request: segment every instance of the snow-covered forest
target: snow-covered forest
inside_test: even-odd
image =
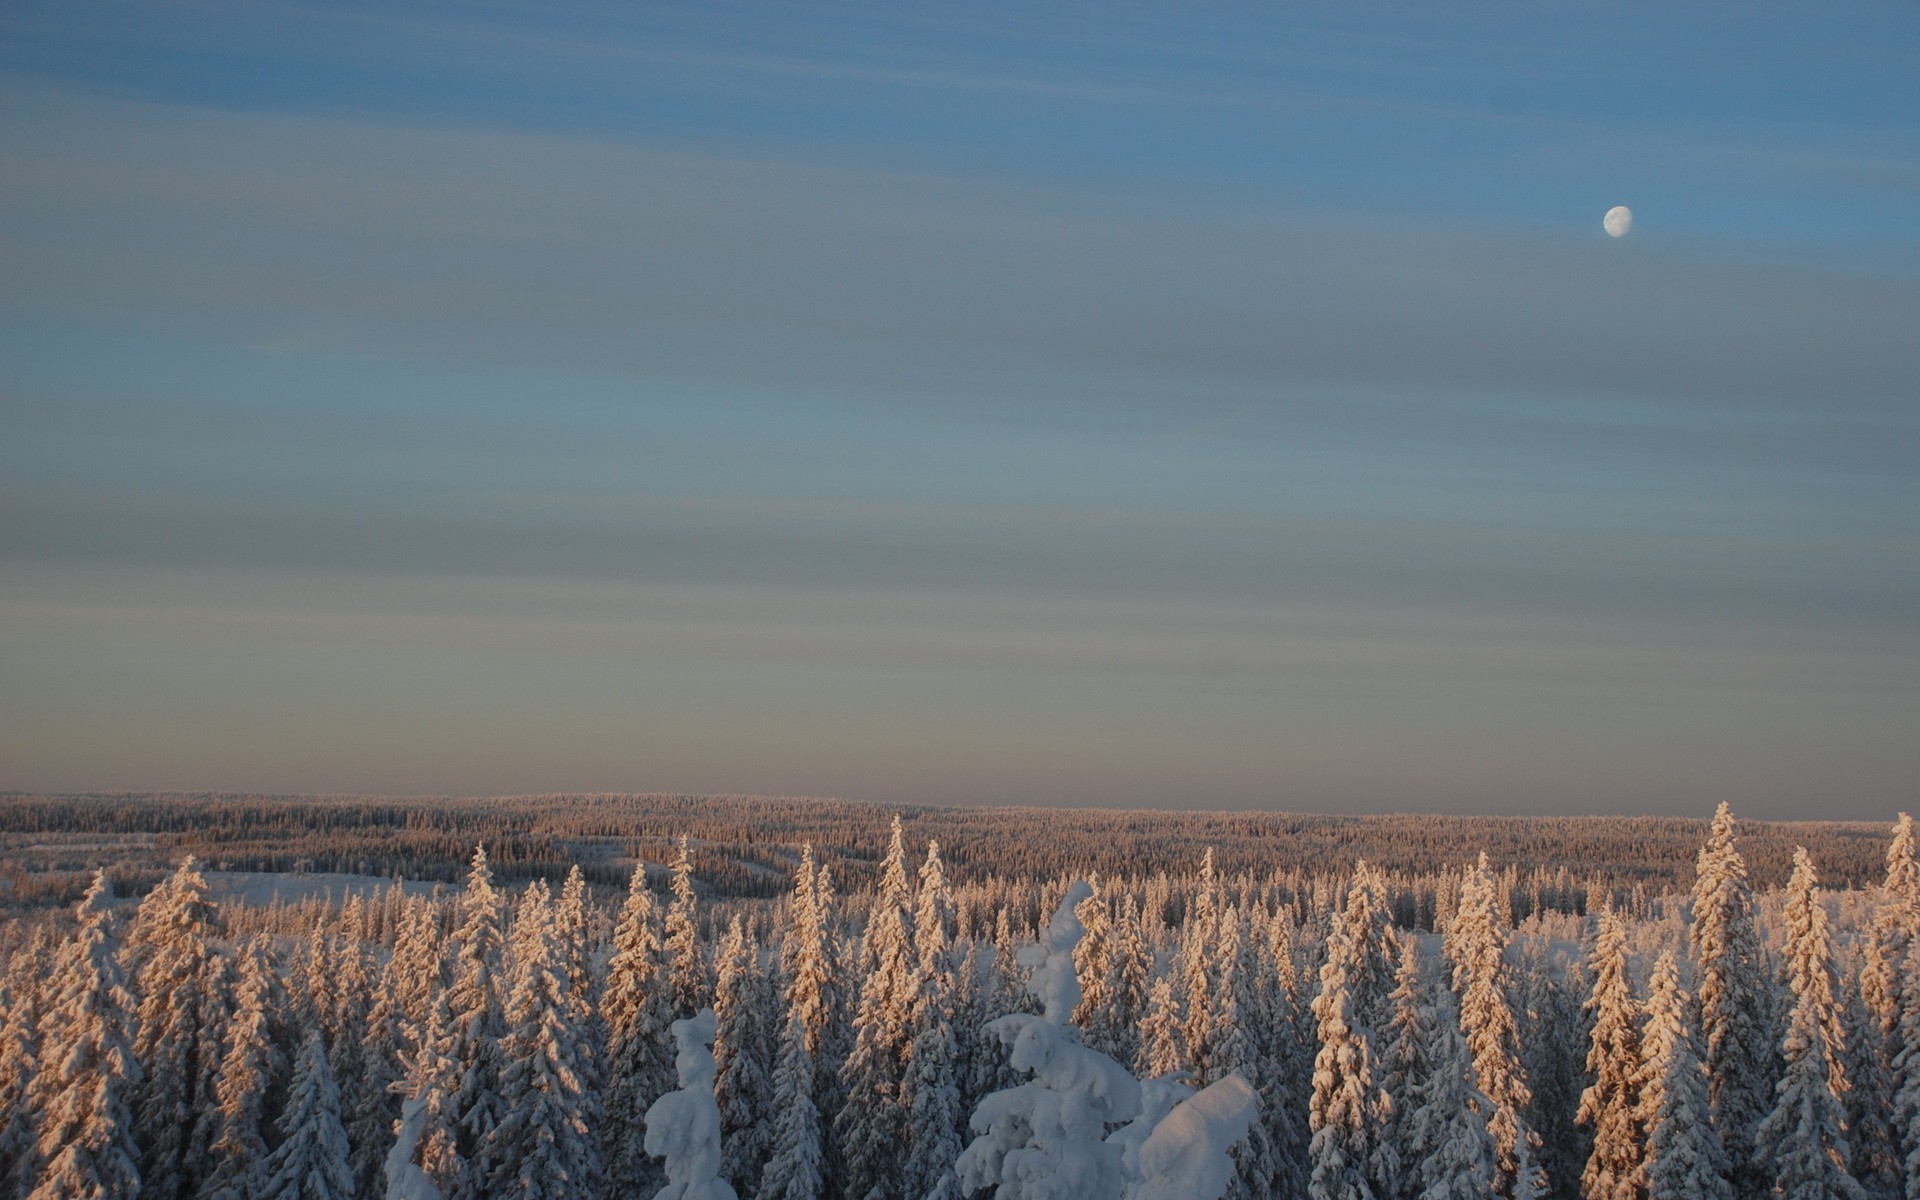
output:
[[[1825,827],[1740,827],[1724,806],[1711,823],[1623,824],[1608,836],[1553,820],[1483,829],[1492,855],[1459,844],[1473,826],[1437,823],[1422,857],[1416,827],[1295,823],[1313,850],[1288,857],[1269,817],[1183,825],[1193,845],[1180,870],[1128,866],[1129,835],[1169,847],[1159,814],[1115,814],[1103,850],[1070,836],[998,856],[971,816],[850,821],[813,843],[803,821],[754,830],[752,855],[721,855],[691,811],[670,852],[609,885],[607,865],[496,851],[538,839],[526,826],[464,852],[465,877],[446,885],[364,886],[292,899],[219,889],[201,858],[145,881],[140,860],[205,832],[127,829],[127,808],[104,803],[13,849],[99,858],[75,903],[49,870],[12,889],[13,916],[0,932],[0,1196],[362,1200],[663,1197],[667,1200],[1215,1200],[1455,1200],[1461,1198],[1920,1200],[1920,864],[1908,818],[1870,840],[1878,876],[1859,886],[1862,837]],[[466,833],[429,811],[363,823],[412,830],[415,851]],[[237,831],[217,866],[267,872]],[[1684,878],[1670,868],[1675,826],[1692,830]],[[24,804],[8,814],[17,832],[54,819]],[[1556,827],[1606,849],[1586,856],[1553,839]],[[1047,822],[1029,814],[1012,823],[1039,839]]]

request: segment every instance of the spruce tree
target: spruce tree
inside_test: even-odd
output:
[[[1899,1047],[1893,1062],[1896,1091],[1892,1120],[1901,1151],[1905,1200],[1920,1200],[1920,948],[1911,943],[1901,970],[1901,1017],[1899,1029]]]
[[[1677,965],[1671,952],[1662,953],[1653,973],[1642,1046],[1645,1070],[1641,1095],[1641,1118],[1647,1137],[1646,1179],[1648,1200],[1732,1200],[1728,1161],[1708,1118],[1708,1096],[1705,1071],[1693,1027],[1691,999],[1680,985]]]
[[[1541,1142],[1536,1160],[1545,1179],[1546,1194],[1557,1200],[1579,1200],[1580,1179],[1592,1147],[1575,1120],[1580,1097],[1588,1082],[1584,1065],[1590,1046],[1590,1025],[1584,1006],[1590,988],[1574,960],[1550,951],[1541,939],[1531,939],[1521,957],[1516,1017],[1522,1024],[1522,1058],[1532,1097],[1527,1120]]]
[[[1362,863],[1327,943],[1327,958],[1320,971],[1320,992],[1313,1003],[1319,1041],[1309,1111],[1311,1136],[1309,1193],[1313,1200],[1388,1200],[1398,1168],[1393,1147],[1383,1142],[1389,1111],[1373,1033],[1361,1019],[1355,981],[1369,985],[1372,977],[1369,949],[1370,930],[1375,918]]]
[[[1492,875],[1484,851],[1462,881],[1459,906],[1445,933],[1445,948],[1452,963],[1462,1031],[1474,1060],[1476,1084],[1490,1106],[1483,1115],[1496,1151],[1495,1195],[1511,1200],[1542,1190],[1545,1182],[1537,1177],[1538,1140],[1523,1118],[1531,1099],[1518,1054],[1517,1028],[1507,997],[1507,971],[1504,957],[1508,903],[1503,889]]]
[[[486,1194],[492,1200],[575,1200],[593,1195],[599,1184],[600,1162],[594,1132],[598,1125],[597,1096],[593,1093],[588,1038],[576,1019],[564,950],[552,927],[552,909],[539,895],[523,915],[524,926],[515,932],[519,959],[505,1009],[507,1031],[500,1088],[503,1115],[490,1134],[486,1161],[492,1166]]]
[[[275,1013],[287,1000],[265,939],[253,939],[239,950],[234,1012],[214,1090],[220,1129],[209,1150],[211,1162],[204,1193],[211,1200],[250,1200],[264,1184],[264,1165],[269,1151],[267,1138],[276,1114],[270,1110],[289,1083],[290,1062],[275,1035]]]
[[[1417,947],[1410,936],[1402,943],[1394,988],[1389,997],[1390,1021],[1381,1034],[1382,1089],[1387,1098],[1387,1114],[1383,1137],[1395,1149],[1402,1169],[1392,1194],[1405,1200],[1411,1200],[1419,1194],[1412,1147],[1412,1120],[1419,1107],[1421,1090],[1434,1072],[1435,1036],[1430,991]]]
[[[651,1194],[665,1184],[664,1174],[644,1149],[644,1114],[656,1098],[673,1089],[674,1077],[669,1028],[674,1015],[663,958],[660,923],[641,863],[634,867],[627,895],[617,919],[600,1011],[607,1037],[603,1099],[602,1160],[609,1198]]]
[[[452,1056],[460,1065],[459,1083],[452,1100],[453,1125],[457,1132],[459,1159],[465,1167],[448,1200],[484,1200],[493,1165],[489,1153],[492,1132],[505,1114],[499,1092],[504,1031],[500,979],[503,963],[503,900],[492,884],[492,875],[483,846],[477,848],[471,862],[466,886],[457,904],[457,923],[449,940],[450,978],[447,1001],[454,1037]]]
[[[774,1084],[773,1143],[758,1194],[758,1200],[817,1200],[826,1193],[826,1149],[820,1096],[828,1092],[821,1061],[831,1055],[832,1024],[838,1002],[834,994],[831,893],[824,866],[815,867],[810,844],[804,847],[789,912],[790,927],[782,949],[786,979],[785,1016],[776,1064]]]
[[[740,1195],[754,1195],[768,1146],[767,1120],[773,1112],[772,1075],[767,1034],[766,996],[755,946],[747,937],[741,917],[735,914],[716,956],[715,1020],[716,1098],[721,1118],[722,1176],[730,1181]]]
[[[264,1163],[264,1179],[257,1194],[258,1200],[353,1200],[355,1193],[345,1132],[340,1121],[340,1099],[319,1031],[309,1033],[296,1064],[290,1097],[281,1121],[282,1139]]]
[[[141,923],[147,939],[144,960],[135,980],[141,998],[134,1050],[142,1065],[142,1082],[135,1092],[136,1128],[142,1148],[142,1195],[149,1200],[183,1200],[202,1185],[219,1124],[213,1093],[222,1055],[222,1040],[230,1011],[226,965],[210,941],[213,912],[205,880],[192,857],[186,858],[168,881],[143,900]]]
[[[901,822],[896,815],[878,893],[871,908],[861,956],[864,978],[853,1023],[854,1043],[845,1067],[846,1103],[836,1114],[833,1129],[846,1170],[848,1200],[899,1200],[900,1177],[894,1161],[908,1138],[908,1118],[901,1091],[911,1037],[911,1017],[917,984],[910,894],[906,878]]]
[[[1582,1176],[1582,1193],[1586,1200],[1638,1200],[1644,1193],[1644,1134],[1641,1124],[1640,1084],[1643,1070],[1639,1042],[1640,1016],[1627,973],[1624,926],[1610,907],[1599,913],[1596,936],[1588,964],[1594,987],[1586,1007],[1592,1018],[1591,1042],[1586,1067],[1592,1081],[1580,1098],[1577,1119],[1593,1133],[1593,1148]]]
[[[403,1082],[398,1086],[402,1097],[402,1115],[395,1136],[409,1139],[389,1150],[383,1169],[390,1193],[416,1172],[442,1197],[450,1196],[467,1171],[459,1150],[457,1118],[454,1108],[462,1071],[455,1055],[458,1040],[445,988],[433,993],[405,1062]],[[401,1192],[402,1200],[411,1200],[411,1193]]]
[[[62,947],[53,972],[52,996],[44,1018],[43,1063],[30,1088],[31,1104],[40,1117],[37,1148],[38,1178],[28,1200],[125,1200],[138,1194],[141,1185],[130,1097],[141,1071],[131,1043],[136,1004],[116,957],[109,889],[103,872],[98,872],[78,909],[78,932]]]
[[[1407,1101],[1411,1110],[1404,1127],[1402,1196],[1424,1200],[1482,1200],[1492,1194],[1497,1167],[1495,1149],[1482,1115],[1490,1105],[1474,1083],[1472,1058],[1460,1029],[1451,994],[1436,986],[1427,989],[1421,1023],[1432,1029],[1427,1074],[1409,1081]]]
[[[667,979],[673,1019],[690,1018],[711,1004],[712,985],[699,943],[697,925],[697,904],[688,839],[683,835],[679,840],[677,856],[671,878],[672,901],[664,921],[664,950],[667,966]]]
[[[1139,1029],[1136,1069],[1142,1079],[1156,1079],[1187,1070],[1184,1040],[1182,1036],[1183,1022],[1174,988],[1174,981],[1169,974],[1156,977],[1151,985],[1146,1010]]]
[[[957,1200],[958,1185],[951,1168],[963,1147],[958,1045],[954,1032],[956,983],[951,941],[954,902],[945,880],[938,843],[930,840],[920,874],[914,917],[917,989],[913,1002],[908,1063],[902,1085],[902,1099],[908,1115],[908,1153],[902,1176],[901,1194],[909,1200]]]
[[[1825,911],[1818,896],[1814,869],[1804,847],[1796,850],[1785,908],[1785,972],[1794,1003],[1782,1049],[1786,1070],[1776,1090],[1776,1104],[1757,1132],[1758,1144],[1768,1149],[1774,1194],[1782,1200],[1862,1200],[1863,1191],[1850,1173],[1843,1100],[1847,1087],[1840,1056],[1843,1043],[1831,965],[1831,948]]]
[[[1767,1185],[1767,1171],[1756,1155],[1755,1132],[1771,1106],[1773,1082],[1778,1076],[1770,1006],[1771,986],[1767,961],[1754,921],[1754,905],[1744,861],[1735,844],[1733,819],[1729,806],[1722,802],[1713,819],[1709,836],[1698,857],[1689,942],[1698,989],[1701,1035],[1708,1075],[1712,1122],[1729,1158],[1736,1196],[1758,1195]]]
[[[38,965],[32,948],[18,953],[0,968],[0,1195],[12,1200],[28,1191],[37,1168],[35,1145],[37,1138],[36,1115],[30,1104],[30,1093],[40,1065],[41,997]]]

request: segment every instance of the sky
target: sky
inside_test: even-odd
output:
[[[1518,813],[1640,812],[1883,819],[1920,801],[1920,18],[1911,0],[1702,3],[873,3],[14,0],[0,7],[0,789],[493,794],[582,790],[830,795],[887,802]],[[1613,204],[1636,214],[1623,239],[1600,228]]]

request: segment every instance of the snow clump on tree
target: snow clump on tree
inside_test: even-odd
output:
[[[677,1050],[675,1062],[680,1090],[662,1095],[645,1113],[645,1151],[664,1160],[669,1183],[656,1194],[655,1200],[737,1200],[733,1187],[719,1176],[722,1156],[720,1114],[714,1095],[716,1064],[711,1050],[717,1022],[710,1007],[689,1018],[675,1020],[671,1027]]]

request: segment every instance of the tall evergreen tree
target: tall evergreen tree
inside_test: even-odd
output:
[[[211,1162],[204,1193],[211,1200],[249,1200],[264,1187],[264,1166],[269,1150],[268,1139],[279,1098],[288,1087],[290,1066],[284,1049],[275,1036],[275,1013],[288,1001],[264,939],[253,939],[239,949],[234,1013],[214,1090],[220,1128],[209,1150]]]
[[[145,957],[135,982],[141,998],[134,1048],[143,1068],[142,1082],[135,1095],[136,1128],[142,1148],[142,1193],[146,1200],[183,1200],[200,1189],[209,1161],[209,1148],[220,1130],[214,1093],[229,1010],[226,965],[209,940],[213,911],[206,882],[193,858],[188,857],[165,884],[143,900],[141,922],[147,937]]]
[[[1840,1056],[1844,1042],[1835,995],[1826,913],[1817,893],[1815,872],[1804,847],[1796,850],[1784,915],[1786,927],[1785,972],[1794,1003],[1782,1049],[1786,1070],[1777,1088],[1775,1106],[1757,1132],[1758,1145],[1768,1148],[1774,1193],[1781,1200],[1861,1200],[1863,1191],[1850,1173],[1843,1100],[1847,1087]]]
[[[834,1119],[834,1132],[846,1168],[848,1200],[899,1200],[901,1179],[895,1165],[898,1153],[909,1137],[908,1118],[901,1091],[912,1033],[911,1020],[917,983],[910,893],[906,877],[901,822],[896,815],[877,895],[870,911],[861,957],[864,976],[853,1026],[854,1043],[845,1067],[846,1102]]]
[[[400,1086],[402,1116],[396,1127],[396,1137],[409,1139],[389,1152],[383,1169],[391,1194],[398,1181],[415,1171],[442,1197],[450,1195],[467,1171],[459,1150],[457,1118],[454,1108],[462,1071],[455,1055],[458,1039],[445,988],[433,994],[405,1062],[404,1078]],[[401,1192],[403,1199],[411,1200],[411,1193]]]
[[[909,1149],[902,1177],[901,1194],[909,1200],[958,1200],[958,1184],[951,1167],[963,1148],[958,1044],[954,1032],[956,983],[951,941],[954,906],[944,875],[938,843],[930,840],[921,870],[914,914],[917,989],[913,1002],[909,1056],[901,1094],[908,1117]]]
[[[1584,1064],[1590,1045],[1590,1024],[1583,1004],[1590,989],[1573,959],[1551,952],[1541,939],[1532,939],[1521,956],[1516,1017],[1522,1022],[1522,1059],[1532,1096],[1527,1120],[1541,1141],[1537,1160],[1545,1180],[1546,1194],[1557,1200],[1577,1200],[1581,1196],[1580,1179],[1591,1150],[1590,1140],[1576,1122],[1579,1100],[1588,1082]]]
[[[1145,1014],[1138,1033],[1137,1069],[1142,1079],[1155,1079],[1187,1070],[1182,1029],[1183,1023],[1171,975],[1160,975],[1151,985]]]
[[[1671,952],[1662,953],[1653,973],[1642,1046],[1645,1068],[1641,1098],[1641,1119],[1647,1135],[1646,1183],[1649,1200],[1732,1200],[1728,1161],[1708,1118],[1707,1080],[1691,1019],[1691,999],[1680,985],[1677,965]]]
[[[1897,1090],[1892,1116],[1895,1130],[1903,1156],[1902,1161],[1905,1200],[1920,1200],[1920,946],[1910,944],[1901,972],[1901,1022],[1899,1027],[1900,1047],[1896,1054],[1893,1066]]]
[[[1401,1149],[1405,1160],[1401,1195],[1422,1200],[1482,1200],[1492,1194],[1497,1167],[1495,1149],[1482,1115],[1490,1105],[1474,1083],[1472,1058],[1459,1026],[1451,994],[1436,986],[1427,990],[1422,1023],[1433,1031],[1426,1075],[1409,1081],[1407,1099],[1410,1110]]]
[[[774,1141],[763,1176],[757,1200],[817,1200],[826,1194],[826,1151],[820,1095],[827,1092],[821,1061],[831,1055],[832,1024],[837,1006],[832,948],[833,926],[830,885],[824,866],[815,867],[810,845],[804,846],[789,914],[790,925],[783,951],[786,980],[786,1012],[775,1070]]]
[[[32,1107],[39,1113],[38,1178],[29,1200],[125,1200],[139,1193],[141,1185],[130,1098],[142,1070],[131,1046],[136,1003],[116,957],[109,889],[103,873],[97,873],[78,909],[78,931],[61,949],[53,974],[53,995],[45,1016],[42,1067],[31,1084]]]
[[[490,1200],[586,1200],[599,1185],[599,1155],[594,1136],[598,1116],[587,1035],[576,1019],[564,950],[553,929],[551,906],[541,896],[528,906],[516,936],[519,951],[512,988],[505,1006],[507,1034],[500,1088],[503,1115],[490,1134],[488,1160],[492,1170],[486,1193]]]
[[[603,1099],[602,1156],[607,1195],[615,1200],[634,1195],[649,1195],[666,1183],[659,1166],[644,1150],[644,1115],[655,1099],[673,1089],[675,1079],[669,1038],[673,1012],[664,960],[659,917],[646,881],[644,864],[635,864],[627,896],[618,915],[600,1010],[607,1037]]]
[[[1701,1013],[1701,1027],[1713,1125],[1729,1157],[1736,1196],[1758,1195],[1767,1185],[1767,1171],[1755,1152],[1755,1131],[1768,1112],[1777,1071],[1770,1006],[1771,986],[1767,961],[1754,921],[1754,905],[1744,861],[1735,844],[1733,819],[1729,806],[1722,802],[1713,819],[1708,839],[1698,855],[1689,938]]]
[[[1640,1200],[1645,1190],[1645,1151],[1640,1099],[1642,1068],[1639,1039],[1640,1016],[1627,973],[1624,925],[1610,907],[1599,914],[1595,940],[1588,963],[1594,986],[1586,1007],[1592,1016],[1592,1034],[1586,1069],[1592,1081],[1579,1100],[1578,1120],[1593,1132],[1593,1148],[1582,1177],[1582,1193],[1586,1200]]]
[[[493,1131],[505,1114],[499,1091],[503,1063],[501,1043],[505,1033],[500,978],[503,962],[504,901],[492,883],[491,870],[483,847],[477,847],[472,859],[466,886],[458,901],[457,922],[449,942],[450,974],[447,1003],[454,1034],[452,1056],[460,1065],[460,1079],[451,1104],[460,1160],[465,1167],[448,1200],[484,1200],[493,1168],[490,1152]]]
[[[1517,1028],[1507,997],[1507,972],[1504,957],[1508,901],[1483,852],[1464,878],[1458,908],[1445,933],[1446,952],[1453,965],[1453,985],[1459,999],[1460,1024],[1474,1061],[1476,1083],[1490,1107],[1483,1115],[1497,1154],[1495,1195],[1512,1200],[1541,1191],[1545,1182],[1537,1177],[1538,1140],[1523,1118],[1531,1099],[1518,1053]]]
[[[30,1092],[40,1064],[41,994],[38,965],[30,948],[0,967],[0,1195],[10,1200],[25,1194],[37,1169],[35,1146],[37,1139],[36,1115],[30,1103]]]
[[[261,1200],[352,1200],[355,1194],[346,1135],[340,1120],[340,1097],[330,1069],[320,1033],[316,1029],[306,1039],[295,1068],[291,1094],[281,1121],[282,1140],[264,1163],[265,1179],[256,1195]]]
[[[1372,1030],[1361,1019],[1355,983],[1370,981],[1369,930],[1375,919],[1365,865],[1361,863],[1327,943],[1327,956],[1320,973],[1321,989],[1313,1004],[1319,1040],[1309,1112],[1311,1134],[1309,1194],[1315,1200],[1384,1200],[1392,1194],[1397,1167],[1394,1149],[1382,1141],[1390,1106],[1381,1084],[1380,1061]]]
[[[1413,1117],[1419,1108],[1421,1090],[1435,1071],[1435,1015],[1417,946],[1409,936],[1402,944],[1394,988],[1390,995],[1390,1022],[1382,1032],[1382,1088],[1387,1097],[1387,1114],[1383,1137],[1396,1151],[1402,1167],[1392,1195],[1406,1200],[1417,1200],[1419,1174],[1412,1169],[1418,1161],[1409,1149],[1413,1141]]]
[[[767,1121],[773,1110],[767,995],[755,945],[748,939],[741,917],[735,914],[716,956],[715,1020],[716,1098],[721,1118],[722,1176],[731,1182],[739,1195],[754,1195],[768,1147]]]
[[[679,838],[678,851],[671,878],[672,900],[664,921],[664,951],[667,967],[667,980],[674,1019],[688,1018],[712,1004],[712,984],[698,939],[697,904],[688,837]]]

